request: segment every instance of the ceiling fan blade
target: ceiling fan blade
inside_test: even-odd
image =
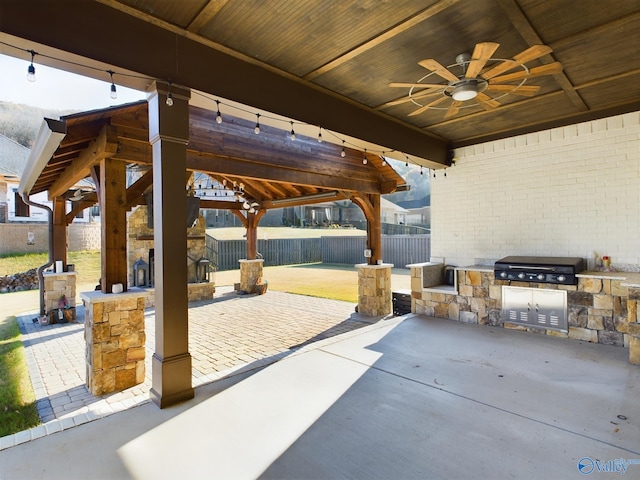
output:
[[[412,101],[412,99],[415,100],[425,98],[434,95],[441,94],[442,88],[439,88],[435,90],[430,90],[421,92],[410,97],[404,97],[400,99],[386,103],[378,108],[381,108],[398,105]]]
[[[418,115],[423,112],[427,110],[427,109],[445,101],[449,97],[441,96],[443,97],[439,98],[432,102],[408,114],[408,116],[413,116]]]
[[[388,84],[389,87],[414,88],[441,88],[446,86],[447,85],[434,84],[412,83],[394,82],[392,82]]]
[[[471,60],[466,68],[465,78],[474,78],[479,74],[493,54],[499,47],[499,43],[489,42],[485,42],[476,44]]]
[[[514,85],[502,84],[490,84],[485,91],[502,92],[523,96],[532,96],[536,94],[540,90],[540,86],[533,86],[525,85],[521,86],[514,90]]]
[[[501,105],[500,104],[500,103],[483,93],[478,93],[477,97],[476,98],[481,106],[487,111],[491,111]]]
[[[451,105],[446,113],[444,118],[448,118],[453,116],[457,114],[459,111],[459,109],[463,102],[459,101],[452,101]]]
[[[426,59],[417,63],[422,67],[435,73],[444,79],[448,81],[457,81],[458,77],[452,73],[445,67],[434,59]]]
[[[538,58],[552,52],[551,48],[545,45],[535,45],[512,57],[514,61],[520,64],[523,64]],[[519,65],[509,62],[503,62],[484,73],[482,77],[486,79],[490,79],[505,72],[517,67]]]
[[[531,78],[560,73],[563,69],[561,62],[552,62],[554,63],[547,64],[530,69],[528,74],[523,70],[498,77],[494,77],[492,81],[500,83],[516,80],[520,80],[524,78]]]

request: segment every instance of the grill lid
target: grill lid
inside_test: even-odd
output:
[[[574,273],[579,273],[585,269],[585,263],[583,258],[573,257],[548,257],[526,256],[508,256],[498,260],[495,264],[495,268],[508,269],[534,269],[542,267],[561,267],[563,271]]]

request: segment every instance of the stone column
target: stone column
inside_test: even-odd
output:
[[[365,264],[359,264],[355,266],[358,270],[358,313],[370,316],[384,316],[392,313],[391,274],[392,264],[371,265]]]
[[[49,317],[51,323],[64,323],[76,320],[75,312],[76,298],[76,272],[63,272],[61,273],[43,273],[44,280],[45,312]],[[63,310],[61,319],[59,310]],[[67,305],[62,305],[63,301]],[[64,295],[64,300],[61,299]]]
[[[263,264],[264,260],[262,259],[250,260],[243,259],[239,260],[240,266],[240,273],[241,277],[240,282],[240,290],[250,293],[256,293],[256,284],[259,278],[263,276]]]
[[[148,292],[133,287],[123,294],[105,294],[101,292],[82,292],[81,297],[85,306],[86,373],[86,384],[90,392],[97,396],[126,389],[143,382],[145,378],[145,345],[146,339],[144,319],[145,298]]]
[[[628,286],[628,298],[627,302],[629,343],[629,361],[631,364],[640,365],[640,286]]]

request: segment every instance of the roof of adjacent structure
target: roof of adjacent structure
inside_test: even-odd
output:
[[[15,179],[19,179],[26,164],[30,151],[28,148],[20,144],[5,136],[0,134],[0,175],[6,177],[14,177]]]

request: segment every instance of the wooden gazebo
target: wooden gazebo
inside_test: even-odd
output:
[[[159,82],[150,87],[148,101],[66,116],[59,121],[45,121],[25,171],[21,192],[26,195],[47,191],[53,203],[53,257],[66,259],[66,228],[78,211],[98,203],[100,207],[102,228],[102,293],[110,293],[114,284],[127,285],[127,211],[138,205],[147,203],[148,193],[152,189],[156,269],[156,350],[154,361],[152,397],[161,407],[192,396],[190,359],[187,342],[187,314],[186,273],[181,254],[186,251],[186,229],[175,227],[185,225],[187,186],[193,172],[202,172],[230,190],[241,184],[244,200],[200,199],[200,208],[228,209],[240,219],[247,230],[247,260],[256,260],[257,228],[260,218],[268,209],[345,199],[350,199],[362,209],[367,220],[368,264],[378,270],[382,265],[380,195],[408,188],[403,180],[380,156],[300,135],[293,140],[286,131],[263,124],[258,135],[254,132],[255,122],[226,114],[222,123],[216,122],[216,112],[189,105],[190,90],[172,86],[173,106],[166,103],[169,85]],[[151,167],[133,183],[127,187],[126,171],[132,165]],[[90,176],[96,186],[96,193],[75,192],[74,184]],[[66,200],[74,196],[73,210],[66,213]],[[257,208],[246,209],[246,198]]]

